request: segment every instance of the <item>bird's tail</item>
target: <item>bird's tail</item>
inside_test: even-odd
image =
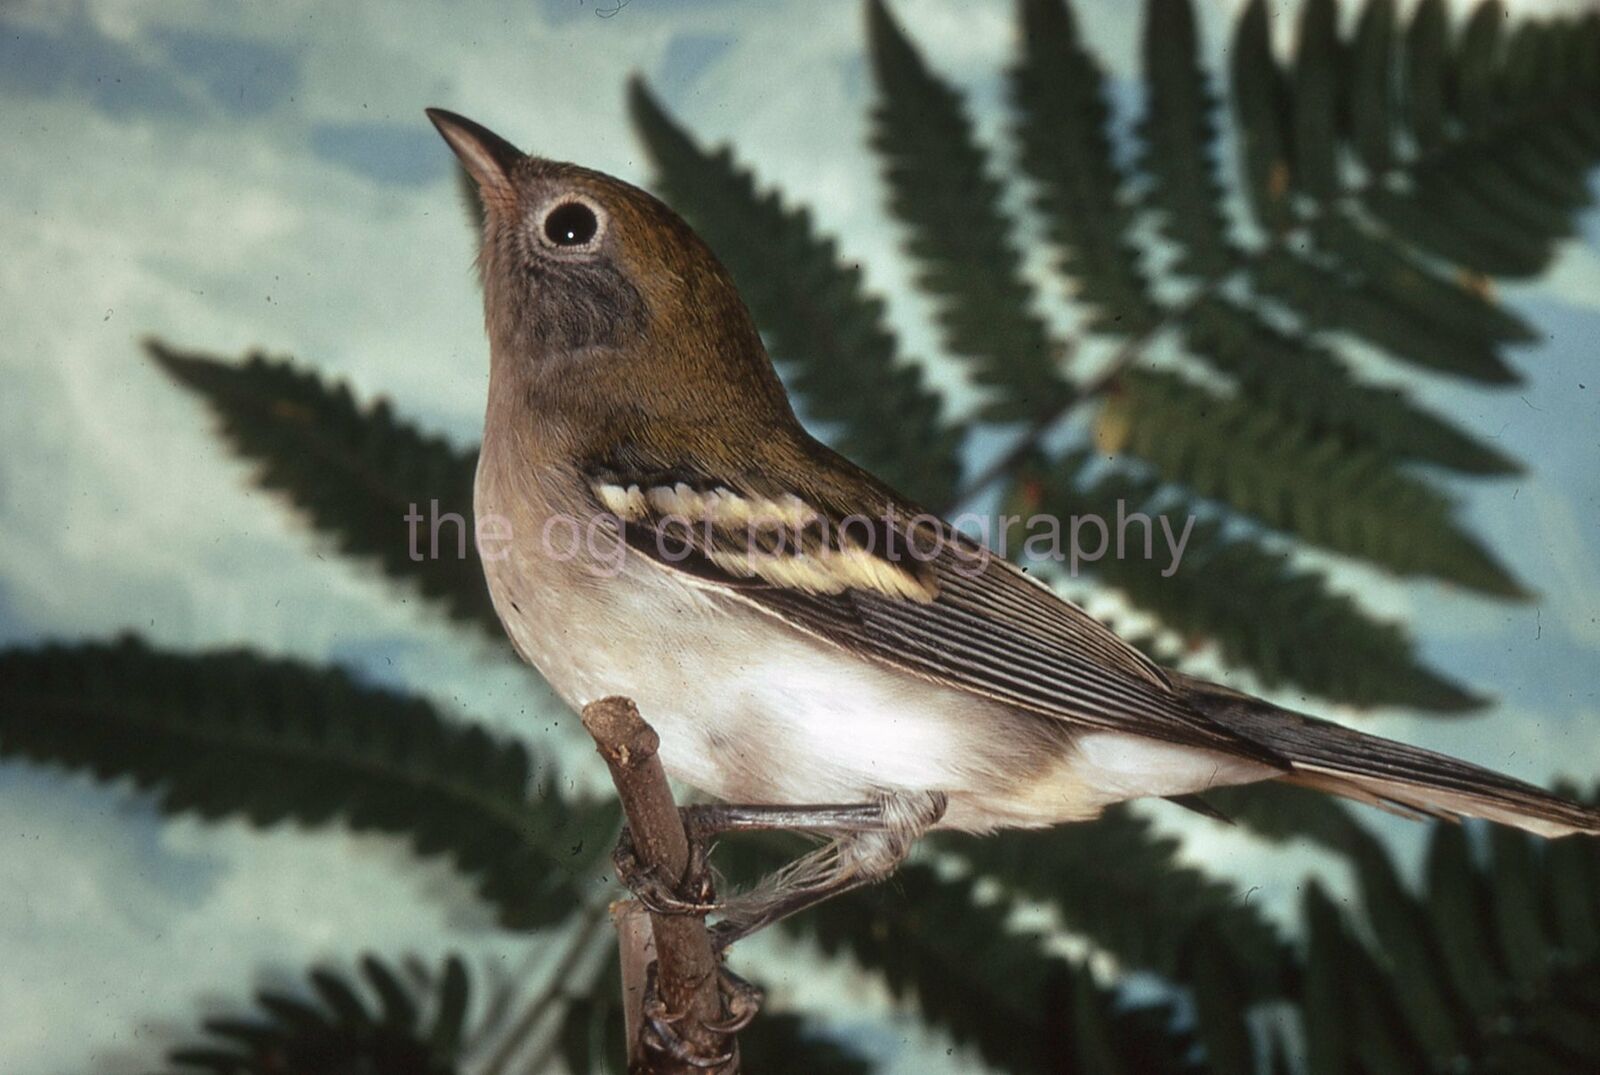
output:
[[[1549,837],[1583,833],[1600,835],[1600,810],[1570,801],[1535,786],[1459,760],[1297,713],[1198,679],[1174,674],[1174,682],[1194,706],[1221,726],[1286,758],[1292,766],[1280,779],[1413,816],[1420,815],[1456,820],[1465,817],[1483,818]]]

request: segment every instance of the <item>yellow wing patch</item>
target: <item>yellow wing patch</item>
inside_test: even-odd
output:
[[[643,528],[663,560],[680,563],[684,552],[697,553],[720,570],[742,578],[760,579],[777,587],[818,594],[837,594],[852,590],[866,590],[921,603],[933,602],[938,593],[929,571],[921,571],[903,539],[896,550],[864,547],[858,536],[878,532],[874,528],[841,526],[793,494],[771,497],[743,494],[721,486],[701,491],[682,483],[644,487],[599,481],[592,487],[602,506],[625,522]]]

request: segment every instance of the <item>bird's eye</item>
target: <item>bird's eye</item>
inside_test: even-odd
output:
[[[546,215],[543,227],[546,238],[554,245],[560,247],[576,247],[585,245],[593,239],[599,228],[599,222],[593,209],[579,201],[568,201],[556,206]]]

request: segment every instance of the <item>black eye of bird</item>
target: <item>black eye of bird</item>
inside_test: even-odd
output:
[[[562,204],[550,211],[544,220],[544,230],[548,239],[555,245],[567,247],[584,245],[592,239],[598,230],[598,220],[593,210],[580,202],[573,201]]]

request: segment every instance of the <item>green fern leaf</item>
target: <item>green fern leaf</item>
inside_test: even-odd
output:
[[[1190,639],[1213,641],[1227,665],[1249,669],[1268,688],[1293,686],[1333,700],[1361,706],[1405,705],[1441,712],[1458,712],[1480,706],[1483,701],[1419,663],[1413,642],[1398,625],[1375,620],[1350,598],[1330,591],[1324,575],[1294,567],[1286,554],[1268,550],[1255,538],[1230,532],[1200,506],[1151,480],[1115,471],[1094,476],[1085,456],[1068,456],[1059,464],[1024,475],[1009,511],[1027,516],[1046,510],[1062,519],[1091,514],[1126,533],[1131,543],[1127,555],[1108,555],[1087,565],[1096,577],[1123,592],[1134,605],[1157,616],[1166,627]],[[1140,554],[1146,526],[1133,517],[1145,515],[1154,529],[1164,515],[1177,535],[1194,519],[1180,565],[1168,575],[1171,564]]]
[[[1142,162],[1152,181],[1148,202],[1160,212],[1162,233],[1178,247],[1177,271],[1203,280],[1218,279],[1237,264],[1238,253],[1231,242],[1222,208],[1223,196],[1211,154],[1216,135],[1213,118],[1214,99],[1197,59],[1197,34],[1194,15],[1188,0],[1149,0],[1143,39],[1143,50],[1148,92],[1147,112],[1139,128],[1147,149]]]
[[[1449,53],[1442,2],[1420,5],[1408,34],[1406,78],[1409,122],[1424,151],[1400,169],[1410,187],[1402,193],[1388,183],[1371,186],[1362,199],[1365,208],[1401,236],[1473,271],[1518,277],[1539,271],[1548,264],[1556,241],[1571,232],[1573,211],[1587,203],[1586,173],[1600,160],[1600,121],[1593,79],[1585,74],[1598,46],[1583,24],[1569,21],[1559,27],[1525,24],[1512,34],[1497,67],[1493,66],[1496,32],[1488,28],[1489,13],[1470,21],[1458,57]],[[1455,119],[1475,121],[1454,137],[1447,136],[1452,104]]]
[[[871,1062],[846,1041],[820,1032],[813,1022],[790,1012],[762,1012],[762,1016],[739,1034],[740,1052],[744,1070],[775,1075],[867,1075],[873,1068]]]
[[[1492,943],[1492,920],[1486,890],[1473,866],[1467,834],[1461,829],[1442,827],[1434,834],[1426,858],[1427,896],[1426,900],[1430,921],[1439,938],[1451,982],[1461,992],[1470,1011],[1491,1011],[1504,974]]]
[[[635,129],[652,157],[660,191],[722,258],[757,320],[777,362],[789,376],[807,415],[837,428],[836,447],[920,503],[948,503],[959,475],[962,431],[942,421],[940,395],[927,386],[918,367],[900,358],[895,337],[885,326],[883,302],[864,293],[859,268],[842,265],[834,241],[816,235],[806,211],[786,209],[775,194],[761,194],[749,173],[738,167],[728,151],[705,152],[668,116],[641,81],[633,82],[629,98]]]
[[[1274,995],[1283,988],[1288,965],[1274,926],[1242,900],[1234,888],[1180,862],[1178,841],[1158,834],[1145,817],[1116,806],[1094,821],[1042,830],[1010,831],[979,837],[949,836],[941,844],[979,875],[1000,881],[1007,894],[1046,902],[1055,908],[1065,925],[1117,959],[1121,965],[1181,980],[1187,950],[1202,932],[1225,945],[1247,977],[1251,997]]]
[[[1342,125],[1370,170],[1391,159],[1390,91],[1394,67],[1391,5],[1384,0],[1369,2],[1349,51],[1348,77],[1337,79],[1339,46],[1332,3],[1308,4],[1302,11],[1301,46],[1312,51],[1297,60],[1297,85],[1292,101],[1272,52],[1268,3],[1257,0],[1240,17],[1233,43],[1233,92],[1243,168],[1260,225],[1276,236],[1288,228],[1288,195],[1292,190],[1318,198],[1321,212],[1310,219],[1311,253],[1295,252],[1271,243],[1245,257],[1253,288],[1293,309],[1313,331],[1350,331],[1401,360],[1482,380],[1509,381],[1513,375],[1494,350],[1497,340],[1530,338],[1527,328],[1460,286],[1435,279],[1431,271],[1385,242],[1367,238],[1330,200],[1344,193],[1332,153],[1337,141],[1329,125],[1329,79],[1340,80],[1346,100]],[[1320,160],[1314,187],[1304,162],[1288,163],[1285,130],[1293,121],[1303,153]]]
[[[1396,318],[1419,322],[1424,331],[1442,340],[1460,356],[1455,362],[1424,363],[1456,374],[1490,382],[1510,382],[1516,377],[1497,355],[1496,344],[1530,342],[1537,337],[1533,329],[1513,312],[1484,298],[1480,291],[1444,278],[1419,261],[1405,255],[1391,240],[1376,234],[1342,214],[1330,214],[1319,218],[1311,225],[1314,244],[1356,280],[1366,280],[1367,288],[1393,305]]]
[[[1240,16],[1230,52],[1231,66],[1230,86],[1236,120],[1240,168],[1254,214],[1268,235],[1280,236],[1294,221],[1289,198],[1291,115],[1288,87],[1272,50],[1268,0],[1252,0]]]
[[[1438,492],[1394,468],[1375,452],[1346,450],[1333,441],[1315,438],[1302,426],[1166,374],[1129,374],[1115,408],[1130,432],[1128,447],[1134,455],[1151,463],[1162,477],[1326,548],[1381,565],[1399,574],[1438,577],[1495,596],[1522,599],[1528,596],[1511,575],[1455,523],[1451,501]]]
[[[961,1045],[972,1046],[990,1067],[1009,1072],[1040,1073],[1076,1069],[1070,1060],[1085,1046],[1084,1034],[1102,1034],[1116,1043],[1117,1055],[1160,1060],[1164,1065],[1129,1071],[1186,1071],[1192,1068],[1170,1066],[1190,1051],[1192,1042],[1172,1028],[1171,1014],[1165,1008],[1128,1010],[1098,989],[1087,1005],[1086,1022],[1067,1033],[1060,1016],[1078,972],[1059,956],[1045,952],[1038,937],[1011,928],[1011,903],[977,898],[983,863],[973,858],[973,874],[955,878],[920,860],[901,867],[892,883],[839,898],[784,921],[780,927],[797,938],[811,940],[828,956],[847,955],[860,967],[881,978],[893,997],[914,1001],[923,1020]],[[1163,888],[1159,868],[1151,869],[1150,854],[1170,862],[1176,847],[1162,840],[1154,852],[1144,850],[1150,839],[1142,824],[1130,820],[1103,835],[1097,858],[1073,859],[1096,867],[1049,891],[1043,898],[1069,900],[1100,883],[1119,883],[1118,894],[1137,893],[1140,900],[1158,900],[1137,888],[1145,882],[1174,897],[1193,896],[1223,913],[1222,885],[1212,889],[1203,882]],[[721,841],[712,860],[730,879],[750,881],[786,864],[804,845],[776,835],[747,834]],[[946,848],[960,855],[978,854],[989,840],[951,841]],[[1020,885],[1028,865],[1011,877],[994,871],[1012,896],[1030,891]],[[1125,918],[1127,944],[1144,944],[1132,935],[1134,915]],[[1256,919],[1264,943],[1273,939],[1271,927]],[[1247,910],[1232,919],[1245,924],[1255,917]],[[1196,870],[1180,872],[1198,880]]]
[[[89,772],[101,780],[127,778],[155,793],[162,812],[216,819],[238,816],[261,828],[289,821],[310,827],[333,823],[406,837],[420,855],[447,855],[513,929],[557,922],[579,902],[579,889],[617,823],[611,807],[566,801],[547,774],[533,782],[524,748],[447,721],[424,700],[359,685],[341,672],[231,650],[184,657],[155,651],[132,638],[116,642],[0,652],[0,755]]]
[[[1483,0],[1473,8],[1461,35],[1457,56],[1453,111],[1467,128],[1479,127],[1491,119],[1496,108],[1496,69],[1502,43],[1501,30],[1507,16],[1499,0]]]
[[[1436,824],[1430,842],[1425,890],[1420,899],[1402,885],[1385,851],[1369,836],[1347,846],[1361,891],[1361,908],[1372,941],[1359,942],[1328,899],[1316,891],[1306,904],[1311,933],[1301,1019],[1312,1054],[1311,1070],[1346,1070],[1355,1062],[1370,1070],[1490,1072],[1588,1071],[1600,1064],[1600,958],[1592,948],[1571,945],[1552,910],[1565,903],[1589,936],[1600,922],[1600,906],[1588,878],[1600,861],[1586,841],[1546,841],[1506,828],[1493,828],[1477,851],[1461,827]]]
[[[1449,66],[1448,17],[1444,0],[1420,0],[1414,11],[1405,37],[1404,92],[1402,100],[1410,136],[1423,151],[1434,149],[1443,142],[1445,135],[1446,74]]]
[[[1295,175],[1301,188],[1316,199],[1331,197],[1339,189],[1337,126],[1337,90],[1341,48],[1337,28],[1337,10],[1335,0],[1306,0],[1301,10],[1294,76]]]
[[[472,489],[477,453],[458,449],[396,418],[386,401],[360,407],[346,386],[332,384],[292,363],[255,354],[236,364],[204,354],[180,351],[154,339],[146,344],[149,355],[181,385],[197,393],[217,416],[221,434],[237,454],[256,465],[255,482],[264,488],[284,494],[314,529],[333,538],[342,554],[375,563],[388,577],[409,580],[457,619],[473,623],[498,642],[505,638],[491,604],[472,533]],[[440,556],[413,547],[405,516],[415,509],[425,518],[418,528],[426,538],[435,502],[441,515],[454,511],[462,520],[459,529],[447,522],[440,530]]]
[[[1344,802],[1325,793],[1274,781],[1212,789],[1204,793],[1204,800],[1233,822],[1274,844],[1300,840],[1334,851],[1347,851],[1360,842],[1370,839]]]
[[[1426,368],[1490,383],[1509,384],[1518,380],[1516,373],[1503,361],[1490,339],[1466,339],[1458,326],[1444,327],[1411,309],[1392,291],[1376,287],[1358,273],[1341,272],[1282,249],[1270,249],[1251,259],[1249,280],[1257,293],[1294,309],[1304,327],[1327,338],[1329,333],[1349,332],[1385,350],[1391,357]],[[1504,463],[1503,459],[1481,472],[1495,473]],[[1455,439],[1465,440],[1464,435],[1451,431]]]
[[[1414,404],[1399,389],[1374,387],[1355,380],[1331,353],[1316,344],[1282,332],[1235,303],[1221,298],[1201,298],[1192,304],[1182,328],[1184,342],[1192,353],[1236,381],[1243,396],[1305,427],[1312,437],[1331,437],[1353,448],[1378,450],[1399,460],[1428,463],[1469,473],[1491,475],[1517,473],[1521,468],[1512,460]],[[1256,261],[1257,277],[1281,276],[1284,290],[1294,292],[1311,310],[1321,306],[1346,312],[1362,300],[1359,293],[1336,287],[1316,295],[1320,281],[1300,271],[1305,264],[1290,256],[1268,254]],[[1382,319],[1383,311],[1373,308],[1368,315]]]
[[[1369,952],[1348,931],[1334,903],[1315,882],[1308,889],[1304,912],[1309,934],[1305,1015],[1308,1072],[1393,1071],[1427,1071],[1426,1053],[1403,1021],[1395,1018],[1397,1003],[1392,987]]]
[[[978,383],[996,391],[986,413],[993,419],[1032,419],[1058,413],[1072,398],[1071,388],[1059,373],[1061,350],[1033,308],[1034,294],[1021,273],[1021,261],[1000,203],[1001,192],[956,91],[932,73],[880,0],[869,0],[867,7],[870,52],[879,94],[873,117],[872,143],[883,163],[892,212],[907,227],[919,285],[935,300],[947,348],[972,363]]]
[[[1398,126],[1394,77],[1394,65],[1396,24],[1394,0],[1368,0],[1362,10],[1349,51],[1349,65],[1342,128],[1349,136],[1357,157],[1370,174],[1383,174],[1394,162],[1394,132]],[[1336,10],[1330,18],[1328,30],[1336,32]]]
[[[1256,1049],[1246,1017],[1250,1004],[1246,971],[1228,948],[1209,933],[1201,933],[1195,940],[1186,956],[1183,980],[1190,985],[1197,1035],[1205,1054],[1207,1070],[1215,1072],[1249,1072],[1256,1069]]]
[[[930,866],[914,862],[900,868],[893,884],[836,899],[783,922],[786,933],[815,942],[827,956],[849,955],[859,966],[881,977],[894,997],[914,1000],[924,1022],[949,1034],[956,1043],[974,1046],[989,1065],[1012,1073],[1048,1071],[1045,1050],[1049,1014],[1044,987],[1054,961],[1041,953],[1036,940],[1009,930],[1006,908],[973,900],[973,879],[942,879]],[[750,838],[722,841],[713,859],[732,878],[756,878],[786,863],[799,848],[793,840]],[[985,953],[982,961],[969,958],[975,950]]]
[[[203,1023],[204,1038],[170,1052],[169,1061],[176,1070],[219,1074],[292,1072],[296,1075],[347,1075],[354,1072],[381,1072],[387,1075],[450,1075],[464,1069],[458,1049],[464,1034],[468,979],[462,960],[453,956],[425,982],[416,985],[372,955],[361,960],[361,973],[378,1002],[374,1007],[358,985],[340,972],[320,968],[309,975],[314,1000],[268,991],[258,996],[259,1013],[253,1018],[210,1018]],[[432,1009],[431,1023],[422,1013]]]
[[[1392,861],[1380,842],[1364,831],[1345,846],[1360,889],[1364,914],[1372,935],[1384,955],[1384,963],[1396,986],[1394,996],[1419,1043],[1434,1057],[1451,1056],[1467,1042],[1471,1030],[1460,1014],[1463,999],[1453,988],[1437,936],[1431,931],[1423,906],[1403,885]]]
[[[1057,251],[1060,272],[1073,283],[1074,299],[1092,311],[1090,329],[1126,336],[1138,336],[1156,326],[1161,317],[1152,302],[1138,253],[1128,240],[1134,225],[1134,213],[1121,199],[1123,180],[1112,158],[1103,73],[1080,43],[1072,12],[1063,0],[1023,0],[1020,6],[1021,44],[1019,59],[1010,75],[1021,169],[1037,188],[1036,204]]]

